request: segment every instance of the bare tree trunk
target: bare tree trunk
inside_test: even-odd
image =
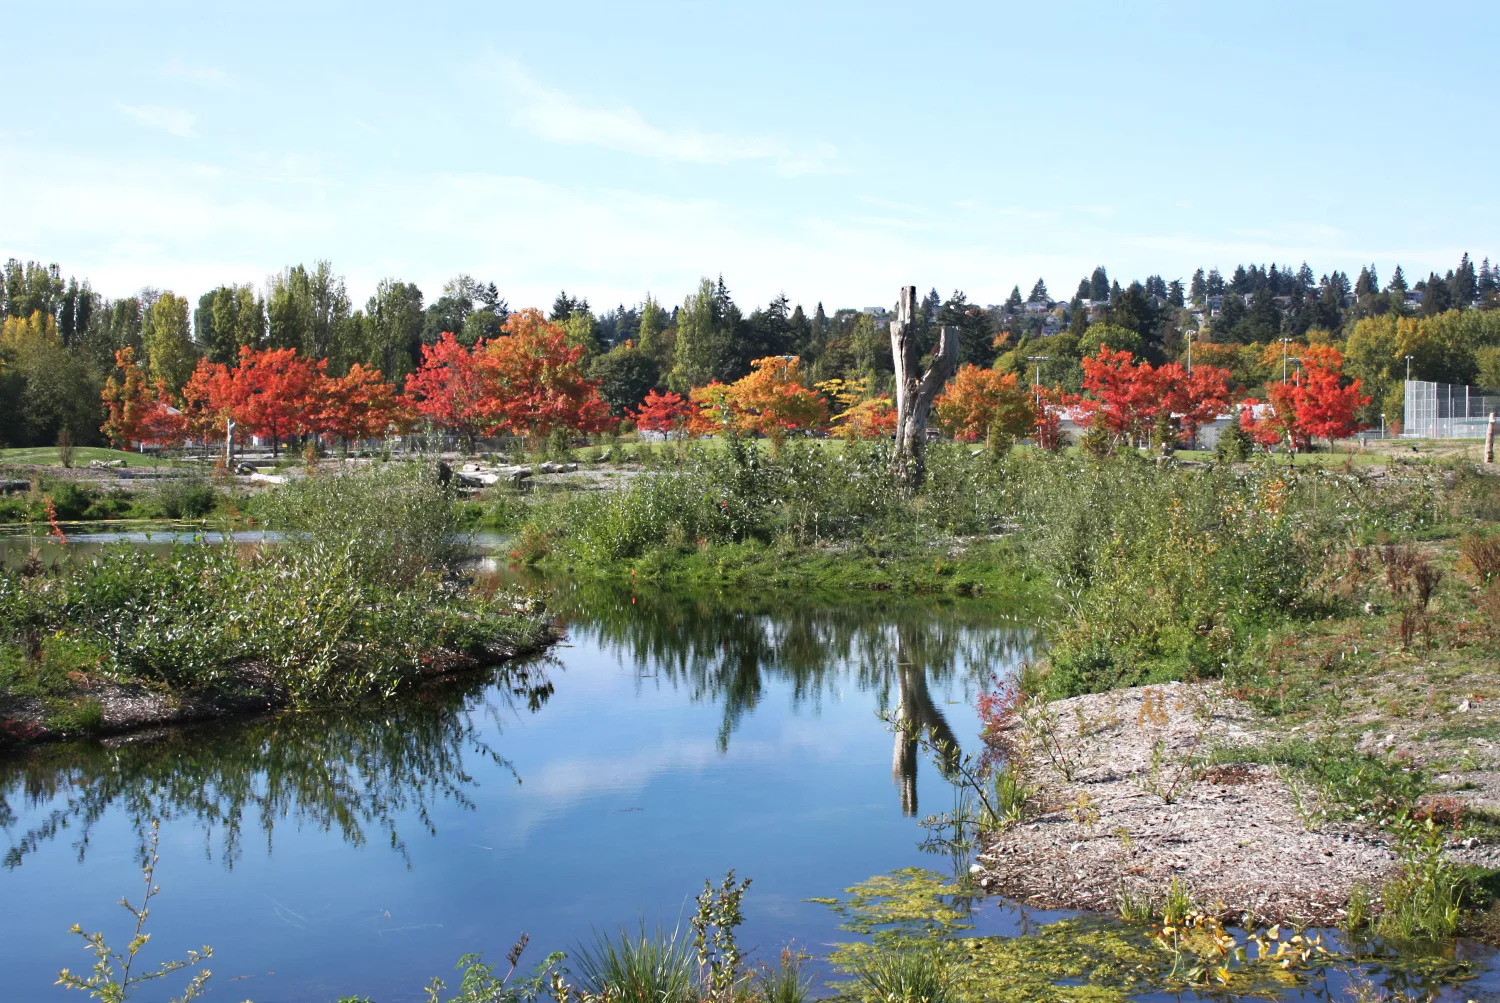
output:
[[[1492,410],[1488,417],[1485,440],[1484,451],[1484,464],[1489,465],[1494,465],[1495,414]]]
[[[958,368],[958,336],[944,328],[940,329],[939,339],[930,370],[919,376],[920,347],[917,342],[916,315],[916,287],[902,287],[896,318],[890,326],[895,378],[897,417],[894,454],[892,462],[893,473],[910,488],[920,487],[925,475],[925,446],[927,421],[933,400]]]

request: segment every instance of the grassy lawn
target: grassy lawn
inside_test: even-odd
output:
[[[93,460],[113,461],[122,459],[128,467],[170,466],[180,461],[148,454],[128,452],[106,447],[92,447],[80,446],[74,448],[74,467],[85,467]],[[0,449],[0,465],[61,467],[57,447],[47,447]]]

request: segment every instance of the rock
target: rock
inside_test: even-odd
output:
[[[126,461],[122,459],[104,460],[96,459],[90,461],[88,466],[93,469],[99,469],[122,468],[126,466]]]
[[[257,473],[257,468],[247,463],[241,463],[236,468],[235,473],[241,475],[252,475]]]

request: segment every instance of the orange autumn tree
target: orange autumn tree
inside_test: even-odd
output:
[[[540,310],[529,308],[510,314],[500,336],[484,344],[481,366],[490,381],[494,399],[489,408],[500,426],[522,436],[545,436],[560,428],[589,432],[602,431],[613,423],[609,408],[599,392],[599,381],[586,378],[582,363],[586,348],[569,344],[563,326],[546,320]]]
[[[938,426],[955,438],[974,441],[982,437],[999,441],[1020,438],[1030,433],[1034,425],[1036,410],[1033,391],[1019,384],[1016,373],[1004,374],[967,363],[960,368],[934,403],[934,413]]]
[[[228,422],[233,416],[233,383],[227,366],[201,358],[182,391],[185,434],[201,442],[220,441],[225,434]]]
[[[692,430],[711,431],[721,428],[744,433],[758,433],[778,444],[788,432],[822,427],[827,421],[827,407],[819,395],[800,382],[800,359],[796,356],[772,356],[754,360],[749,374],[729,385],[714,383],[691,390],[690,395],[696,411],[690,423]]]
[[[129,451],[133,443],[147,439],[146,426],[157,406],[157,399],[142,367],[134,361],[134,349],[128,346],[115,352],[116,365],[120,373],[118,378],[112,373],[108,378],[100,394],[108,416],[100,429],[117,448]]]
[[[729,386],[717,380],[711,380],[708,384],[690,389],[687,428],[689,434],[696,436],[711,435],[722,432],[741,432],[734,409]]]
[[[316,404],[313,423],[317,433],[345,442],[383,437],[394,428],[401,428],[406,423],[408,412],[403,399],[397,395],[394,387],[384,381],[379,369],[369,369],[355,362],[344,377],[322,378],[315,388]]]

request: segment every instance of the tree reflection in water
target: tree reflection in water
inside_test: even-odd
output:
[[[276,824],[311,825],[338,832],[351,844],[362,845],[378,833],[404,856],[406,844],[397,829],[398,816],[411,812],[432,832],[431,807],[444,798],[470,808],[473,780],[463,761],[470,753],[510,768],[504,757],[479,737],[476,720],[487,714],[498,722],[502,710],[519,705],[537,711],[552,693],[544,659],[535,658],[432,686],[394,705],[323,712],[287,713],[111,743],[75,743],[46,747],[0,762],[0,826],[11,837],[3,865],[15,869],[44,843],[69,833],[80,861],[88,852],[96,825],[112,810],[122,810],[139,835],[142,849],[152,820],[194,819],[203,824],[206,852],[213,853],[215,839],[226,866],[233,868],[248,832],[260,831],[269,854]],[[35,815],[25,830],[15,833],[19,809]]]
[[[326,712],[290,713],[104,744],[77,743],[37,749],[0,763],[0,826],[10,837],[3,864],[14,869],[43,844],[68,834],[80,859],[88,852],[95,827],[110,810],[121,810],[143,839],[151,820],[192,819],[202,824],[207,849],[233,868],[248,833],[259,831],[269,852],[277,824],[315,825],[359,846],[381,836],[403,855],[406,847],[396,821],[410,813],[431,832],[430,808],[445,799],[470,808],[474,782],[464,760],[472,754],[509,768],[505,759],[478,736],[482,718],[519,704],[537,711],[553,691],[546,670],[555,662],[545,655],[438,685],[393,705]],[[789,604],[744,597],[670,595],[573,582],[554,586],[550,602],[560,615],[635,672],[638,686],[667,685],[685,690],[692,700],[723,705],[717,745],[725,752],[742,719],[755,710],[770,682],[789,684],[794,705],[812,706],[850,684],[875,694],[879,709],[896,723],[894,770],[903,813],[917,813],[918,732],[959,752],[954,731],[932,696],[931,686],[951,687],[970,705],[991,674],[1003,674],[1031,654],[1033,631],[997,606],[911,599]],[[16,832],[23,811],[27,827]]]
[[[742,719],[758,705],[768,679],[789,682],[795,705],[807,703],[816,708],[822,696],[850,683],[877,694],[878,707],[896,723],[893,769],[904,814],[917,815],[918,734],[925,731],[935,743],[948,743],[945,764],[952,764],[960,753],[956,735],[933,698],[930,687],[958,682],[962,701],[971,706],[992,675],[1004,675],[1032,655],[1037,636],[1028,622],[995,604],[928,599],[876,597],[861,601],[787,603],[720,594],[687,596],[644,589],[629,590],[593,582],[570,581],[554,586],[552,604],[575,628],[595,632],[599,645],[636,672],[640,686],[653,675],[687,689],[694,700],[723,701],[723,715],[717,741],[723,752]]]

